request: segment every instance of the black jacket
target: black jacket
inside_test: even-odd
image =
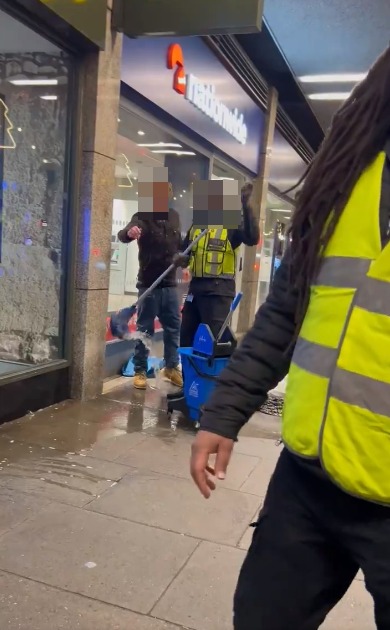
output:
[[[228,229],[228,239],[233,250],[244,244],[248,246],[255,246],[259,243],[260,233],[258,223],[249,206],[244,205],[242,209],[243,220],[241,226],[236,229]],[[222,296],[234,297],[235,293],[235,279],[207,278],[192,278],[188,291],[192,295],[201,294],[214,294]],[[190,233],[192,228],[191,227],[186,236],[182,247],[184,251],[188,246],[190,242]]]
[[[124,243],[130,243],[133,239],[128,238],[128,232],[132,226],[138,226],[142,231],[141,237],[138,241],[139,251],[139,269],[137,287],[147,288],[167,269],[172,262],[173,256],[181,250],[181,229],[179,215],[174,209],[169,210],[168,220],[144,219],[144,213],[141,219],[139,213],[135,213],[130,223],[122,230],[118,234],[119,240]],[[160,285],[162,287],[176,286],[176,268],[164,279]]]
[[[253,325],[234,354],[230,362],[221,375],[217,386],[205,407],[201,422],[201,429],[232,439],[236,439],[240,429],[265,400],[268,392],[275,387],[288,373],[293,350],[297,305],[298,301],[296,292],[292,289],[293,283],[290,272],[290,255],[288,251],[276,273],[269,295],[258,311]],[[389,242],[390,232],[390,160],[388,156],[383,175],[379,220],[383,247]]]

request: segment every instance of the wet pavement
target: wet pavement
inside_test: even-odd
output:
[[[149,388],[146,393],[134,390],[128,378],[106,384],[104,396],[86,403],[69,401],[0,427],[0,629],[57,630],[79,628],[83,630],[231,630],[231,602],[236,579],[251,537],[250,524],[258,512],[280,450],[276,445],[279,432],[279,418],[256,414],[245,428],[235,450],[227,479],[208,503],[199,496],[189,477],[188,461],[194,430],[183,418],[168,419],[163,398],[158,390]],[[322,630],[374,630],[372,605],[359,578]]]

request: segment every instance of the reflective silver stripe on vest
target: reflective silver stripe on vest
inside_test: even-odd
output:
[[[208,276],[215,277],[215,276],[222,277],[218,274],[218,270],[223,263],[219,262],[218,258],[220,254],[226,252],[219,252],[207,251],[207,257],[208,259],[206,264],[209,269],[209,271],[204,270],[204,276]],[[223,229],[216,229],[214,238],[222,240]],[[207,246],[208,248],[208,241]],[[209,237],[210,240],[210,234]]]
[[[338,353],[338,349],[329,348],[306,340],[300,337],[297,342],[292,360],[298,367],[310,373],[327,378],[331,378],[337,359]]]
[[[338,368],[334,372],[331,382],[329,396],[347,404],[367,410],[374,414],[386,416],[390,416],[390,384],[386,383],[380,381]]]
[[[390,316],[390,283],[369,277],[367,277],[356,295],[354,305],[368,311],[378,314]]]
[[[363,275],[366,275],[370,267],[371,260],[367,259],[347,257],[329,257],[323,259],[318,275],[313,284],[316,286],[320,286],[340,288],[357,288],[361,283]]]

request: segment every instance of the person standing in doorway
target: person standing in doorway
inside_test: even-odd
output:
[[[201,427],[192,449],[191,472],[195,482],[206,499],[215,486],[207,471],[209,455],[216,454],[215,475],[223,481],[238,433],[277,383],[289,373],[282,425],[283,449],[268,489],[240,575],[234,601],[234,630],[317,630],[351,584],[360,568],[364,574],[366,587],[374,599],[377,630],[390,629],[390,195],[390,51],[389,47],[339,110],[322,145],[307,174],[297,202],[290,233],[291,242],[273,282],[269,296],[256,315],[255,322],[222,374],[201,418]]]
[[[257,246],[260,235],[258,223],[254,216],[250,202],[253,186],[249,182],[242,187],[241,194],[242,217],[239,208],[240,201],[237,182],[215,180],[194,182],[193,198],[194,212],[194,224],[188,232],[183,246],[184,250],[206,226],[210,227],[208,234],[200,240],[189,257],[189,268],[192,276],[182,314],[182,321],[180,337],[180,347],[192,347],[195,334],[200,323],[208,324],[212,333],[216,337],[228,314],[236,291],[235,281],[237,261],[237,251],[241,245]],[[228,189],[235,185],[235,194]]]
[[[180,252],[182,236],[179,215],[175,210],[169,207],[169,203],[173,196],[172,185],[167,181],[168,173],[166,167],[154,168],[140,168],[138,189],[139,209],[130,222],[118,235],[119,240],[124,243],[138,242],[139,252],[139,270],[137,286],[139,298],[174,261],[178,267],[181,263],[182,256]],[[141,304],[137,310],[137,330],[151,339],[154,334],[154,324],[157,316],[163,328],[164,356],[165,366],[162,375],[177,387],[182,387],[182,379],[179,363],[180,308],[176,280],[176,270],[175,268]],[[148,361],[149,350],[141,340],[137,340],[133,361],[135,370],[134,387],[138,389],[146,389],[147,383]]]

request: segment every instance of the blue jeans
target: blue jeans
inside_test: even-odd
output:
[[[137,330],[146,334],[152,338],[154,334],[154,321],[157,316],[163,328],[164,354],[165,366],[170,369],[179,366],[179,360],[178,352],[181,320],[179,310],[179,301],[177,287],[158,287],[141,304],[137,310]],[[133,362],[136,373],[147,372],[147,363],[149,351],[139,339],[136,344]],[[145,290],[146,289],[139,289],[139,298]]]

